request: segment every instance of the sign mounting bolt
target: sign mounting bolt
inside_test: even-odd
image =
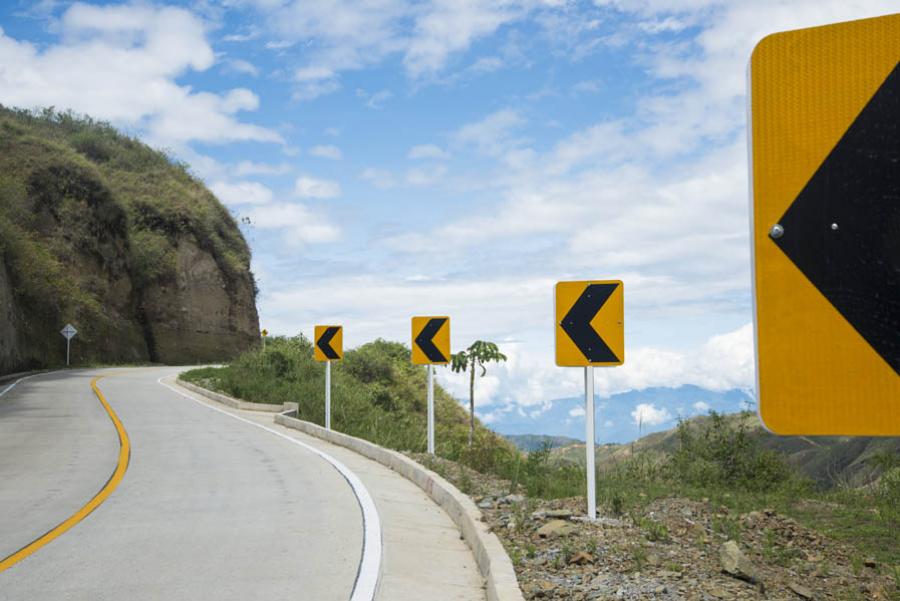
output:
[[[769,229],[769,234],[772,239],[777,239],[781,238],[784,234],[784,230],[783,226],[779,224],[775,224]]]
[[[836,222],[831,224],[831,230],[836,231],[840,228]]]

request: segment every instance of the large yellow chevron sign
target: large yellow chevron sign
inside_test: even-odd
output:
[[[606,281],[574,281],[557,283],[555,297],[555,335],[556,363],[560,366],[610,366],[621,365],[624,361],[624,302],[623,283],[618,280]]]
[[[753,232],[759,410],[764,424],[775,433],[814,435],[900,435],[900,14],[775,34],[758,43],[750,63],[752,140]]]

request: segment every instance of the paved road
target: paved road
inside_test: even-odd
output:
[[[120,441],[110,417],[91,390],[90,379],[100,374],[99,388],[127,431],[132,453],[123,480],[107,499],[69,530],[0,574],[0,599],[187,599],[272,599],[349,600],[362,567],[376,558],[381,580],[377,599],[421,598],[407,594],[431,586],[450,595],[429,598],[484,599],[471,556],[454,533],[449,518],[399,475],[351,453],[293,435],[276,432],[270,417],[213,410],[157,383],[158,378],[174,375],[175,368],[78,371],[37,376],[21,383],[0,398],[0,561],[73,515],[106,485],[117,464]],[[376,524],[385,516],[384,548],[371,544],[373,520],[365,521],[359,491],[350,486],[354,482],[375,500]],[[321,450],[338,456],[348,478],[323,456]],[[421,551],[435,548],[434,562],[425,561]]]

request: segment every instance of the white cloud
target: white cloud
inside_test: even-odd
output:
[[[646,21],[638,23],[638,27],[642,30],[648,33],[654,34],[666,32],[678,32],[684,29],[689,25],[686,22],[671,16],[665,18]]]
[[[265,204],[271,202],[273,196],[272,192],[268,187],[256,182],[245,181],[233,183],[220,181],[210,183],[210,188],[217,198],[226,204],[231,205],[254,205]]]
[[[449,157],[448,153],[437,145],[431,144],[424,144],[411,147],[406,156],[410,159],[445,159]]]
[[[706,413],[712,408],[708,403],[701,401],[697,401],[692,406],[696,413]]]
[[[245,123],[233,117],[236,112],[257,109],[259,99],[249,90],[234,90],[219,94],[194,90],[175,81],[189,70],[204,71],[213,65],[215,58],[206,36],[203,22],[187,11],[179,8],[144,5],[95,6],[80,3],[71,5],[58,21],[61,42],[40,48],[11,38],[0,29],[0,103],[19,107],[52,106],[67,108],[118,124],[145,129],[148,137],[153,143],[174,146],[190,141],[219,142],[234,140],[250,140],[282,143],[282,137],[273,130]]]
[[[281,232],[284,243],[292,247],[314,244],[332,242],[338,239],[340,235],[340,230],[322,215],[299,203],[273,203],[254,207],[247,213],[254,227],[264,230],[275,230]]]
[[[411,169],[406,172],[406,183],[412,186],[434,186],[446,173],[446,168],[442,165],[437,165],[426,169],[422,168]]]
[[[250,175],[278,175],[290,172],[291,166],[285,163],[277,164],[273,164],[259,163],[245,160],[238,163],[234,168],[234,175],[240,177]]]
[[[528,140],[515,134],[526,122],[517,110],[509,109],[503,109],[490,114],[481,120],[463,126],[454,134],[454,140],[457,145],[474,147],[481,154],[501,160],[509,166],[520,167],[533,156],[531,152],[522,148]]]
[[[248,61],[241,59],[227,59],[226,64],[228,69],[236,73],[248,75],[255,77],[259,75],[259,69],[254,65]]]
[[[389,90],[382,90],[370,95],[365,90],[359,89],[357,91],[357,96],[366,100],[366,106],[373,109],[382,109],[386,101],[393,97],[393,93]]]
[[[652,387],[677,387],[689,384],[716,391],[724,391],[737,388],[749,391],[755,387],[752,324],[748,324],[736,330],[712,337],[697,349],[688,352],[667,350],[650,347],[631,349],[626,347],[626,363],[613,370],[603,370],[595,374],[595,386],[602,397],[628,390],[640,390]]]
[[[270,41],[265,44],[265,47],[268,49],[277,51],[284,50],[293,46],[297,43],[289,40],[276,40],[274,41]]]
[[[226,42],[239,43],[250,41],[256,39],[261,35],[261,31],[256,28],[251,28],[244,33],[234,33],[223,36],[222,40]]]
[[[296,179],[295,186],[295,193],[302,198],[333,198],[339,196],[341,192],[340,184],[336,182],[328,180],[320,179],[304,175]]]
[[[322,0],[315,2],[293,0],[285,2],[256,2],[267,15],[270,27],[283,41],[266,44],[271,48],[280,50],[301,41],[306,44],[304,56],[308,63],[296,72],[297,89],[294,95],[296,99],[307,100],[341,89],[341,72],[360,69],[383,62],[388,57],[401,56],[408,76],[414,80],[432,76],[445,68],[453,55],[464,53],[477,40],[492,34],[504,25],[520,20],[541,5],[550,5],[532,0],[502,0],[491,2],[476,0],[431,0],[415,3],[398,0],[366,0],[355,2],[336,0]]]
[[[331,145],[318,145],[311,148],[310,147],[309,154],[320,158],[324,158],[332,160],[340,160],[342,157],[342,152],[337,146]]]
[[[601,80],[592,79],[590,80],[583,80],[576,83],[570,88],[571,93],[576,96],[579,95],[594,94],[600,91],[601,87]]]
[[[500,0],[489,2],[481,2],[477,0],[433,2],[427,11],[416,20],[413,36],[405,53],[404,62],[409,73],[415,77],[427,73],[433,73],[443,68],[451,54],[468,48],[475,39],[494,32],[502,25],[520,17],[526,12],[521,8],[523,3]]]
[[[496,422],[502,418],[502,412],[498,411],[494,411],[483,413],[476,411],[476,415],[483,424],[489,425]]]
[[[490,404],[492,399],[496,394],[500,386],[500,381],[498,377],[490,374],[480,377],[480,372],[476,374],[475,391],[475,404],[476,408]],[[442,379],[441,383],[451,395],[468,403],[469,397],[469,377],[467,373],[456,374],[456,377]]]
[[[395,186],[395,181],[393,176],[389,171],[372,167],[370,167],[363,170],[360,175],[363,180],[367,181],[377,188],[382,189],[389,189]]]
[[[671,421],[673,417],[669,411],[665,408],[657,408],[653,403],[642,403],[635,406],[631,414],[635,425],[646,426],[657,426]]]
[[[578,417],[585,416],[586,412],[584,408],[579,406],[572,409],[568,412],[570,417]]]

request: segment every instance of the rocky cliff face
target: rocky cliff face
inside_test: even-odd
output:
[[[14,302],[14,296],[5,264],[0,261],[0,373],[11,370],[4,370],[4,364],[11,366],[21,364],[22,360],[18,332],[16,324],[20,322],[21,318]]]
[[[159,362],[172,364],[218,361],[232,357],[258,342],[259,332],[249,249],[233,219],[204,186],[187,172],[185,167],[105,125],[50,112],[38,115],[0,109],[0,373],[65,363],[65,341],[58,331],[69,321],[80,331],[72,346],[73,363]]]
[[[200,248],[192,235],[176,241],[177,267],[175,280],[145,291],[143,305],[154,353],[166,363],[184,363],[200,361],[210,361],[237,354],[258,340],[259,324],[255,305],[252,278],[245,277],[232,282],[225,278],[213,255]]]

